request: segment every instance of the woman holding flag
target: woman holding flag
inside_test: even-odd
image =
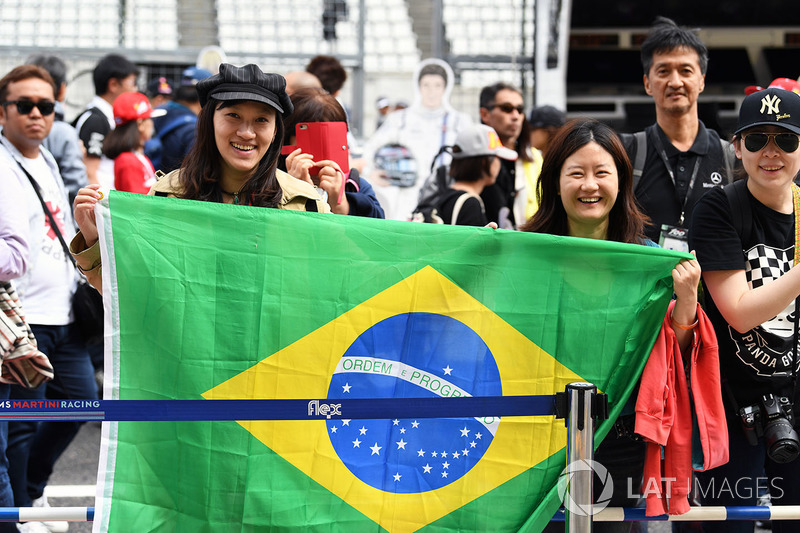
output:
[[[540,209],[519,229],[523,231],[611,241],[657,247],[655,243],[646,238],[643,231],[647,218],[636,205],[632,188],[632,166],[617,135],[610,127],[594,120],[585,119],[568,122],[554,137],[545,156],[536,193]],[[595,460],[607,468],[614,482],[614,492],[610,506],[637,506],[645,461],[646,443],[634,435],[635,390],[616,423],[596,452]],[[692,341],[698,321],[697,289],[701,273],[698,262],[693,259],[680,261],[672,271],[674,290],[677,298],[667,321],[682,352],[686,352]],[[618,532],[641,531],[639,524],[623,523],[596,523],[595,530],[602,532]],[[560,526],[552,523],[546,531],[556,531]]]
[[[293,113],[293,106],[285,90],[286,82],[281,75],[264,73],[254,64],[238,67],[222,63],[218,74],[198,82],[197,89],[202,109],[198,117],[196,141],[182,167],[161,178],[151,189],[148,194],[195,200],[304,211],[330,212],[329,206],[309,184],[293,178],[277,168],[284,132],[283,118]],[[74,204],[75,218],[80,230],[70,245],[71,251],[92,285],[101,290],[101,264],[94,205],[104,196],[96,184],[79,190]]]

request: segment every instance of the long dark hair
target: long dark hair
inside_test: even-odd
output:
[[[115,160],[121,153],[135,151],[140,148],[141,135],[139,131],[138,121],[133,120],[115,128],[108,133],[103,140],[102,152],[107,158]]]
[[[607,240],[628,243],[641,243],[644,239],[644,228],[648,219],[637,206],[633,192],[633,173],[630,161],[618,136],[609,126],[592,119],[578,119],[569,122],[556,133],[545,156],[536,191],[539,208],[535,215],[519,228],[523,231],[569,236],[568,218],[559,194],[561,171],[566,159],[578,150],[591,142],[595,142],[610,154],[614,160],[618,176],[618,195],[609,215]]]
[[[183,189],[182,198],[215,202],[223,202],[221,183],[222,178],[221,155],[216,145],[213,121],[215,111],[242,103],[242,100],[232,100],[220,101],[210,97],[198,115],[195,143],[183,161],[179,175],[179,181]],[[239,193],[243,199],[255,206],[268,207],[277,207],[282,197],[282,190],[276,176],[277,161],[283,143],[284,129],[282,117],[270,107],[275,114],[275,136],[268,150],[257,166],[252,172]]]

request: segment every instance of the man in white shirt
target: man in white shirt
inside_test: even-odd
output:
[[[110,54],[100,59],[93,72],[93,79],[96,95],[82,114],[78,116],[73,124],[85,148],[84,161],[89,183],[99,183],[106,189],[114,189],[114,170],[113,161],[102,155],[102,147],[105,137],[115,126],[112,103],[121,93],[137,91],[138,67],[124,57],[116,54]]]
[[[74,227],[65,189],[55,161],[50,153],[40,146],[51,130],[54,119],[55,85],[47,71],[38,66],[24,65],[15,68],[0,80],[0,185],[16,181],[24,191],[24,214],[27,218],[29,233],[29,268],[16,284],[28,321],[38,341],[39,349],[49,356],[56,376],[53,381],[34,389],[12,386],[10,398],[27,400],[58,399],[97,399],[93,369],[82,337],[74,323],[72,300],[76,287],[76,271],[60,242],[57,232],[44,209],[45,204],[58,230],[67,242],[73,237]],[[9,423],[8,447],[9,471],[16,507],[30,507],[36,499],[42,498],[44,487],[56,461],[78,431],[80,424],[76,422],[52,422],[16,421]]]

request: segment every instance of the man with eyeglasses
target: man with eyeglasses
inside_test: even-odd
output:
[[[641,207],[651,220],[645,231],[647,237],[667,248],[688,251],[687,236],[694,206],[708,189],[731,182],[735,161],[730,143],[721,140],[716,132],[705,127],[698,117],[698,96],[704,90],[708,59],[708,49],[693,31],[676,25],[671,19],[659,17],[641,47],[644,89],[654,99],[657,122],[638,134],[621,136],[634,168],[634,193]]]
[[[499,82],[482,89],[479,97],[481,122],[494,128],[503,145],[507,148],[517,151],[520,156],[519,164],[528,159],[527,151],[519,146],[521,134],[525,118],[525,112],[522,93],[519,89],[509,83]],[[501,170],[494,185],[485,188],[482,194],[488,220],[495,222],[502,228],[512,229],[525,220],[517,220],[515,215],[515,204],[517,199],[521,200],[521,209],[516,210],[517,214],[524,216],[525,184],[524,176],[517,172],[517,163],[513,161],[501,161]]]
[[[52,77],[40,66],[24,65],[15,68],[0,80],[0,195],[12,189],[7,184],[16,181],[24,192],[21,201],[28,225],[29,270],[16,281],[16,287],[40,350],[47,354],[54,368],[54,380],[33,390],[13,385],[9,398],[19,400],[68,399],[97,399],[93,368],[83,338],[73,322],[72,301],[76,288],[76,272],[58,238],[59,231],[67,243],[74,236],[74,227],[66,191],[54,158],[41,144],[51,131],[54,119],[56,87]],[[31,507],[35,499],[40,499],[55,462],[77,433],[81,424],[70,422],[13,421],[9,423],[7,454],[15,507]],[[22,524],[21,531],[42,531],[42,523]]]

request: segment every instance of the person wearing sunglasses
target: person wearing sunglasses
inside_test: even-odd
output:
[[[0,195],[13,194],[10,182],[17,182],[23,191],[22,212],[28,231],[29,255],[28,271],[14,281],[40,350],[49,356],[56,378],[34,390],[12,384],[10,395],[11,400],[77,399],[92,400],[98,398],[94,372],[84,339],[74,321],[72,302],[77,286],[77,273],[59,238],[69,241],[75,233],[72,212],[56,161],[42,145],[54,123],[56,86],[48,72],[40,66],[24,65],[13,69],[0,80],[0,123],[3,129],[0,138]],[[44,488],[56,462],[80,429],[80,422],[13,421],[8,424],[8,446],[6,452],[15,507],[30,507],[43,496]],[[36,526],[28,524],[22,530],[36,530]]]
[[[800,230],[800,190],[792,181],[800,169],[800,95],[777,87],[751,93],[742,103],[733,143],[736,155],[743,163],[743,179],[725,187],[712,189],[697,203],[689,233],[689,245],[694,248],[701,267],[706,309],[717,334],[730,443],[730,462],[722,467],[698,473],[701,494],[705,493],[704,505],[756,505],[757,488],[769,488],[773,505],[800,505],[800,459],[791,457],[791,447],[798,447],[796,421],[787,416],[786,407],[800,408],[797,383],[798,303],[800,295],[800,269],[797,265]],[[705,523],[703,531],[753,532],[753,522],[730,522],[723,524]],[[772,526],[777,533],[800,530],[800,521],[773,521]],[[734,491],[705,490],[725,485],[739,487]]]
[[[481,196],[484,202],[488,220],[497,223],[501,228],[512,229],[526,220],[526,207],[529,195],[533,194],[533,190],[527,187],[526,182],[534,183],[539,174],[533,163],[533,155],[530,149],[530,136],[526,119],[523,97],[520,89],[503,81],[483,87],[479,97],[479,110],[481,123],[493,127],[504,147],[517,151],[519,157],[516,162],[502,160],[500,172],[494,184],[485,188]]]

